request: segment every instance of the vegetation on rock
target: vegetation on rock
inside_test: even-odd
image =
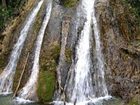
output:
[[[139,16],[140,16],[140,0],[126,0],[126,2],[130,4],[132,7],[133,8],[135,9],[135,13]]]
[[[136,95],[136,96],[131,99],[133,100],[130,100],[128,105],[140,105],[140,95]]]
[[[41,65],[39,78],[38,89],[37,93],[38,93],[39,100],[42,102],[47,102],[52,101],[53,96],[54,94],[56,79],[56,68],[58,63],[60,50],[60,45],[57,43],[53,42],[53,44],[51,44],[48,48],[47,54],[43,55],[43,57],[41,59]]]
[[[45,72],[45,70],[39,73],[41,74],[38,76],[42,77],[39,79],[38,89],[38,93],[39,101],[42,102],[47,102],[51,101],[54,93],[55,87],[56,78],[55,77],[55,72],[53,71],[48,71],[46,70]]]
[[[0,30],[1,32],[3,28],[4,29],[5,24],[9,21],[7,20],[10,20],[11,17],[16,16],[19,14],[19,10],[23,4],[24,4],[26,0],[13,0],[15,1],[11,0],[4,0],[0,1]]]
[[[61,4],[65,6],[66,7],[72,7],[76,5],[79,0],[61,0]]]
[[[137,20],[137,24],[139,24],[140,26],[140,0],[124,0],[124,3],[128,5],[127,6],[129,9],[130,13],[134,15],[135,17],[136,15]]]

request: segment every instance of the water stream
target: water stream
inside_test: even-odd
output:
[[[74,103],[75,102],[79,103],[80,102],[85,101],[89,98],[87,97],[92,97],[94,94],[94,92],[92,84],[92,79],[90,69],[90,46],[91,30],[91,25],[92,15],[93,7],[94,3],[93,0],[82,0],[81,6],[85,15],[85,20],[86,20],[84,24],[83,29],[81,32],[81,33],[78,45],[76,49],[76,53],[77,61],[74,68],[74,75],[75,73],[74,80],[73,89],[70,93],[70,101]],[[69,88],[68,86],[67,88]]]
[[[92,103],[92,104],[105,99],[109,99],[110,97],[108,94],[108,93],[105,81],[104,74],[105,67],[104,66],[104,61],[101,49],[100,35],[96,18],[95,13],[95,9],[94,7],[96,0],[82,0],[80,5],[77,9],[81,9],[83,15],[80,16],[84,18],[85,18],[85,22],[83,26],[82,30],[80,34],[78,43],[76,48],[76,52],[75,57],[76,55],[76,60],[71,69],[70,77],[67,78],[69,78],[67,84],[66,82],[66,87],[65,92],[66,96],[63,97],[67,97],[64,102],[61,99],[53,102],[57,105],[62,105],[65,103],[67,105],[87,105]],[[92,38],[91,35],[92,34],[95,38],[95,58],[97,59],[95,63],[97,65],[93,65],[95,69],[95,77],[94,80],[92,76],[92,72],[93,68],[91,66],[91,55],[90,50],[91,46],[90,39]],[[91,26],[93,23],[93,29],[94,33],[93,34]],[[93,80],[95,84],[94,86],[93,84]]]
[[[52,0],[48,1],[50,2],[47,2],[47,6],[45,15],[44,19],[42,23],[42,25],[39,32],[35,45],[35,50],[34,55],[35,53],[34,57],[32,69],[31,71],[32,71],[31,75],[28,81],[25,85],[20,91],[18,97],[19,100],[25,101],[24,100],[24,98],[26,103],[26,100],[34,100],[34,98],[36,95],[37,82],[39,73],[39,60],[41,48],[43,40],[45,33],[46,28],[48,24],[50,18],[52,7]],[[23,98],[21,99],[19,99],[19,98]]]
[[[94,33],[95,43],[95,57],[97,60],[95,67],[96,67],[96,79],[95,83],[97,92],[99,94],[95,95],[99,97],[106,96],[108,96],[108,92],[105,81],[105,70],[104,63],[105,65],[104,60],[104,59],[101,49],[102,51],[100,37],[100,33],[98,27],[98,25],[95,14],[95,9],[93,9],[93,14],[92,18],[93,26]],[[94,0],[93,0],[94,2],[96,1]]]
[[[43,2],[43,0],[39,1],[38,3],[32,11],[28,18],[26,19],[25,24],[22,30],[21,29],[20,35],[17,42],[14,46],[12,52],[8,63],[4,70],[0,75],[0,94],[8,94],[12,92],[13,80],[16,69],[17,64],[20,56],[21,54],[22,49],[24,45],[24,43],[27,37],[29,30],[31,27],[31,26],[33,23],[37,15],[37,14],[39,11]]]

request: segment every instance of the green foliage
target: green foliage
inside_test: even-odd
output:
[[[134,8],[135,8],[136,11],[139,16],[140,16],[140,0],[125,0]]]
[[[2,29],[7,21],[12,15],[13,8],[8,7],[7,9],[0,5],[0,31]]]
[[[138,18],[139,18],[140,14],[140,0],[124,0],[125,2],[125,3],[129,4],[129,7]]]
[[[0,5],[0,31],[2,31],[2,30],[7,22],[8,22],[8,19],[9,21],[11,17],[15,16],[18,12],[19,9],[21,5],[21,3],[24,3],[22,2],[26,0],[19,0],[11,1],[12,0],[8,1],[7,2],[6,6],[7,5],[6,7],[2,6],[1,2]]]

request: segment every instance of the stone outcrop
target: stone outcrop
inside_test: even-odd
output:
[[[108,86],[109,91],[113,96],[120,97],[127,102],[131,101],[134,97],[139,97],[140,100],[140,48],[140,41],[138,38],[139,35],[137,26],[135,22],[135,17],[131,14],[129,10],[126,6],[127,5],[122,3],[124,2],[120,0],[112,0],[108,1],[104,0],[98,0],[97,5],[96,3],[98,21],[99,21],[101,33],[102,42],[103,46],[103,51],[106,61],[106,69],[107,67],[106,74],[106,79]]]

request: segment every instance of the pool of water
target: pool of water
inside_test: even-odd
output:
[[[13,100],[12,95],[5,96],[1,96],[0,94],[0,105],[42,105],[44,104],[36,103],[32,103],[20,104],[14,101]],[[91,105],[124,105],[122,101],[120,99],[112,98],[108,100],[103,100],[98,102],[95,104],[88,104]],[[63,104],[59,104],[57,105],[61,105]],[[47,105],[46,103],[45,105]]]
[[[0,95],[0,105],[42,105],[44,104],[34,103],[30,103],[24,104],[20,104],[15,101],[13,101],[13,99],[11,95],[5,96]]]

